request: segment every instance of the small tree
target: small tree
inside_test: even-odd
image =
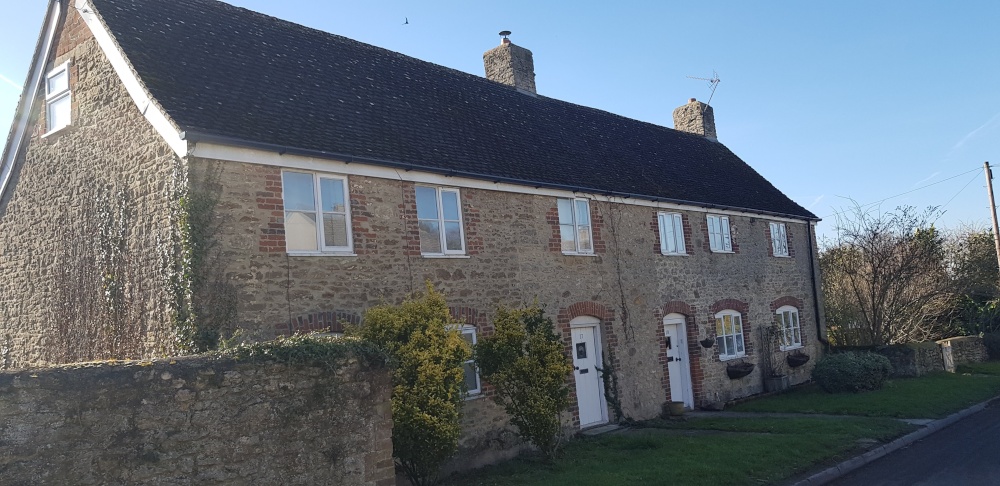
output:
[[[932,223],[938,213],[933,207],[922,213],[916,213],[911,207],[902,207],[891,213],[876,213],[855,205],[852,214],[839,217],[836,240],[820,256],[827,321],[834,337],[841,344],[878,345],[937,339],[948,333],[956,300],[952,280],[946,272],[944,244],[943,239]]]
[[[398,464],[414,485],[433,484],[441,465],[456,451],[460,431],[459,410],[463,398],[464,372],[463,365],[470,355],[470,351],[451,318],[445,299],[428,283],[426,296],[408,298],[400,306],[382,305],[370,309],[365,313],[362,327],[354,332],[385,350],[395,364],[393,374],[393,389],[391,401],[393,421],[393,452]]]
[[[572,371],[572,367],[563,350],[565,345],[554,332],[552,322],[537,305],[512,310],[499,307],[494,321],[495,335],[480,338],[475,350],[477,365],[483,378],[494,386],[496,393],[494,399],[509,414],[521,437],[538,447],[548,460],[553,459],[561,444],[560,414],[569,407],[569,389],[566,378]]]

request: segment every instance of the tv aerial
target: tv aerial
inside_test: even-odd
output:
[[[708,102],[705,104],[710,105],[710,104],[718,85],[721,81],[716,71],[713,70],[713,74],[711,78],[706,78],[691,76],[685,76],[690,79],[700,80],[708,82],[711,92]]]

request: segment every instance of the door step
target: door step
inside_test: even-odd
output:
[[[617,424],[607,424],[588,428],[580,431],[580,434],[588,436],[594,436],[603,434],[621,429],[622,427]]]

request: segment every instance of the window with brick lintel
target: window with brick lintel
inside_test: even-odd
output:
[[[559,230],[561,241],[561,249],[564,254],[594,254],[594,249],[592,230],[592,226],[589,207],[589,200],[578,198],[558,198],[557,204],[559,223]]]
[[[713,215],[707,215],[707,221],[710,249],[713,252],[733,252],[729,218],[727,216]]]
[[[287,253],[315,253],[348,254],[352,252],[352,242],[349,201],[346,177],[326,174],[292,171],[282,171],[282,190],[284,206],[285,241]]]
[[[722,360],[737,358],[745,355],[745,347],[742,323],[742,317],[740,312],[730,309],[726,309],[715,314],[716,326],[716,335],[719,357]]]
[[[415,191],[421,255],[465,255],[464,231],[462,222],[461,201],[458,189],[426,186],[415,186]]]

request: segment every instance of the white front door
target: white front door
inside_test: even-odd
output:
[[[573,327],[572,331],[573,353],[573,361],[580,422],[581,427],[602,423],[607,421],[602,392],[600,374],[597,369],[602,365],[597,344],[596,327]]]
[[[694,408],[691,380],[690,365],[688,359],[688,347],[684,317],[679,315],[671,315],[664,319],[664,328],[666,343],[667,364],[670,385],[671,401],[684,402],[687,408]]]

